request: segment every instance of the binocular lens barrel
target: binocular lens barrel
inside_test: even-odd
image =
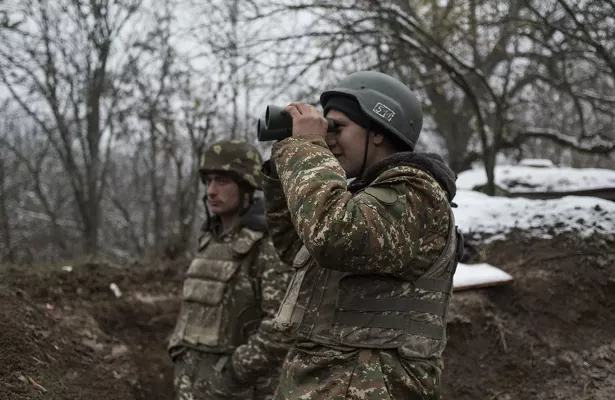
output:
[[[262,142],[271,141],[278,141],[286,138],[292,136],[292,118],[288,113],[284,112],[282,107],[273,105],[269,105],[266,110],[264,119],[259,119],[257,125],[257,139]],[[326,118],[328,125],[327,132],[334,132],[337,128],[337,124],[335,120]]]

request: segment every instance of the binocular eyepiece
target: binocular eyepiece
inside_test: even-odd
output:
[[[264,119],[259,119],[257,125],[257,135],[258,141],[264,142],[269,141],[278,141],[286,138],[292,136],[292,118],[288,113],[284,112],[282,107],[271,105],[267,106],[267,107]],[[337,123],[334,119],[324,118],[327,120],[328,124],[327,132],[334,132],[337,128]]]

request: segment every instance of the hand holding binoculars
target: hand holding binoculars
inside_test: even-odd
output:
[[[267,106],[264,120],[259,118],[257,126],[257,139],[262,142],[271,141],[278,141],[286,138],[292,136],[292,118],[288,113],[284,112],[282,107],[271,105]],[[334,119],[324,118],[327,120],[328,124],[327,132],[334,132],[337,128],[337,123]]]

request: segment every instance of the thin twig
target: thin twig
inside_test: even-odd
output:
[[[33,386],[38,389],[42,391],[43,392],[47,392],[48,390],[38,383],[32,378],[28,376],[27,377],[28,379]]]

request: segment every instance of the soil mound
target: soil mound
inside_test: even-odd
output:
[[[128,380],[122,380],[119,366],[114,366],[115,358],[106,357],[102,348],[96,349],[87,345],[88,336],[56,323],[47,311],[31,302],[23,292],[13,290],[3,285],[0,290],[0,399],[6,400],[21,399],[92,399],[105,398],[123,400],[132,400],[134,389]]]
[[[178,263],[161,266],[133,265],[122,267],[93,263],[61,268],[10,268],[3,274],[2,281],[11,286],[1,291],[0,345],[3,350],[0,360],[0,399],[72,399],[167,400],[173,397],[172,366],[165,347],[166,337],[173,328],[179,304],[177,296],[185,263]],[[119,298],[110,287],[112,283],[119,289]],[[30,377],[45,390],[29,381]],[[3,390],[10,390],[5,396]]]
[[[615,235],[597,235],[583,238],[570,234],[548,239],[528,238],[518,231],[505,240],[478,247],[476,262],[488,262],[503,269],[515,278],[513,285],[454,293],[449,316],[449,343],[445,352],[444,399],[467,400],[563,399],[612,400],[615,396]],[[164,344],[174,325],[179,306],[178,295],[186,261],[164,266],[140,265],[117,267],[101,264],[75,265],[70,272],[60,269],[10,269],[1,274],[0,302],[0,399],[72,399],[167,400],[172,398],[172,366]],[[122,293],[117,298],[110,286],[113,282]]]
[[[503,269],[516,279],[511,286],[454,294],[451,307],[449,329],[449,343],[445,353],[445,398],[458,400],[483,399],[499,400],[526,399],[591,399],[600,400],[615,399],[615,235],[583,238],[567,235],[549,239],[527,238],[517,232],[505,241],[495,242],[485,248],[486,261]]]

